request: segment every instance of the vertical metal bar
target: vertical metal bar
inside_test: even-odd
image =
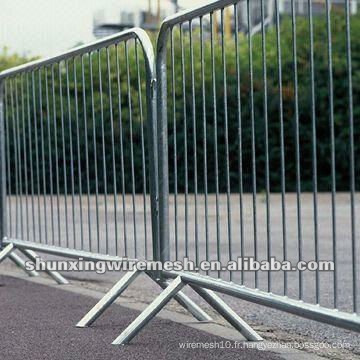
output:
[[[113,172],[112,174],[113,178],[114,208],[114,214],[115,236],[115,243],[116,255],[118,250],[118,235],[117,212],[117,186],[116,167],[115,152],[114,129],[113,105],[112,95],[112,91],[111,86],[112,86],[111,77],[111,72],[110,57],[109,50],[110,49],[106,48],[107,68],[108,87],[109,105],[110,122],[111,130],[111,135],[112,157],[112,162]]]
[[[252,40],[252,36],[250,6],[250,2],[251,1],[247,0],[247,19],[249,28],[248,31],[248,40],[249,62],[250,91],[250,105],[251,127],[251,141],[252,163],[252,184],[253,190],[252,194],[253,198],[253,220],[254,242],[254,256],[256,262],[258,259],[258,251],[257,228],[257,211],[256,200],[257,194],[256,171],[256,159],[255,136],[255,128],[254,91],[253,68]],[[255,272],[255,288],[259,287],[258,286],[258,272]]]
[[[7,227],[6,204],[6,164],[5,141],[5,104],[4,83],[2,79],[0,82],[0,167],[1,171],[0,182],[0,249],[2,246],[2,239],[6,236],[7,232]]]
[[[183,118],[184,146],[184,165],[185,195],[184,193],[185,199],[185,257],[189,257],[189,240],[188,217],[188,153],[187,126],[186,91],[185,63],[184,46],[184,41],[183,26],[184,25],[180,24],[180,32],[181,54],[181,58],[182,90],[183,110],[183,114],[184,120]]]
[[[48,243],[48,239],[47,216],[47,208],[46,201],[47,193],[46,182],[45,161],[44,138],[43,114],[42,88],[41,69],[39,69],[39,74],[38,72],[39,80],[39,97],[40,119],[40,138],[41,154],[43,185],[43,202],[44,210],[45,240],[46,245]]]
[[[4,152],[5,156],[6,169],[5,188],[7,184],[7,190],[8,212],[9,216],[8,218],[9,222],[8,231],[8,235],[12,236],[12,201],[11,197],[12,193],[11,188],[11,183],[10,160],[10,144],[9,137],[10,127],[9,123],[10,119],[9,120],[10,112],[10,106],[8,98],[8,81],[3,82],[4,92],[4,99],[3,106],[5,105],[6,112],[7,113],[3,112],[4,120],[4,131],[6,146],[6,151]]]
[[[19,203],[20,213],[20,230],[21,238],[24,239],[24,230],[23,207],[23,192],[22,173],[23,167],[22,169],[21,154],[21,150],[20,131],[20,127],[19,104],[19,100],[18,91],[17,78],[16,75],[14,79],[15,91],[16,116],[16,133],[17,155],[18,167],[19,189],[19,199],[20,205]]]
[[[98,184],[98,179],[97,156],[97,150],[96,127],[95,107],[94,102],[94,87],[93,72],[92,53],[89,53],[89,59],[90,77],[91,99],[92,122],[93,132],[93,140],[94,162],[95,184],[95,192],[96,214],[96,218],[97,240],[97,250],[99,253],[100,247],[100,238],[99,217]]]
[[[89,250],[92,251],[92,242],[91,221],[91,213],[90,190],[91,192],[90,186],[89,163],[89,157],[88,134],[88,121],[87,117],[86,86],[85,75],[84,58],[84,54],[81,57],[81,74],[82,80],[83,112],[84,131],[85,147],[85,159],[86,173],[87,195],[88,219],[88,240]]]
[[[10,97],[12,121],[13,144],[14,149],[13,150],[13,157],[15,164],[15,219],[15,237],[18,238],[18,232],[19,216],[18,211],[19,195],[18,172],[18,163],[16,133],[16,122],[15,107],[14,98],[13,79],[10,79]],[[11,153],[10,155],[10,160],[11,158]]]
[[[326,0],[326,12],[327,34],[328,60],[329,91],[329,116],[330,126],[331,148],[331,190],[332,194],[331,198],[332,210],[332,226],[333,248],[334,274],[333,282],[334,292],[334,308],[337,308],[337,277],[338,270],[337,263],[337,250],[336,227],[336,175],[335,152],[335,141],[334,118],[333,78],[332,61],[332,45],[331,24],[330,5],[329,0]]]
[[[295,2],[292,0],[291,3],[292,32],[292,39],[293,47],[292,45],[293,65],[294,84],[295,104],[295,137],[296,159],[296,183],[297,205],[297,225],[298,247],[298,260],[302,261],[303,246],[302,235],[301,212],[301,183],[300,160],[300,150],[299,127],[299,119],[298,96],[298,82],[297,59],[296,22]],[[299,298],[302,299],[303,297],[303,273],[299,270]]]
[[[243,169],[242,146],[242,124],[241,101],[241,90],[240,86],[241,82],[240,73],[239,44],[239,37],[238,33],[239,29],[238,18],[238,4],[234,4],[234,16],[235,34],[234,38],[235,42],[235,56],[236,68],[237,90],[237,117],[238,122],[239,160],[239,168],[238,172],[239,182],[239,207],[240,217],[239,221],[240,227],[240,256],[244,258],[244,231],[243,208]],[[241,284],[244,284],[244,271],[242,268],[241,273]]]
[[[358,287],[359,285],[357,267],[358,269],[357,256],[356,229],[355,200],[355,167],[354,144],[354,136],[353,101],[352,69],[351,40],[350,15],[349,2],[345,1],[346,17],[346,43],[347,63],[348,77],[349,119],[349,131],[350,153],[350,190],[351,212],[351,230],[352,252],[352,276],[353,298],[353,309],[354,313],[358,313]]]
[[[11,124],[11,117],[13,109],[11,102],[11,78],[8,79],[5,85],[6,86],[5,91],[5,98],[7,98],[7,110],[8,108],[6,119],[6,133],[7,139],[6,137],[7,149],[7,160],[8,172],[7,170],[8,177],[7,182],[8,180],[8,192],[9,196],[8,200],[9,214],[10,229],[9,234],[11,238],[13,234],[13,210],[12,212],[13,204],[13,188],[12,184],[14,180],[13,180],[11,171],[11,155],[13,152],[10,148]],[[16,194],[16,189],[15,192]]]
[[[209,230],[208,207],[208,184],[207,171],[208,173],[207,164],[207,124],[206,117],[207,119],[206,110],[206,102],[205,79],[205,70],[204,47],[204,26],[203,17],[200,17],[200,43],[201,78],[202,100],[202,106],[203,128],[203,136],[204,168],[204,187],[205,209],[205,258],[207,262],[209,259]]]
[[[52,95],[53,109],[53,118],[54,140],[55,162],[56,166],[55,167],[56,189],[57,209],[57,214],[58,236],[58,244],[60,247],[61,241],[61,229],[60,218],[61,220],[60,213],[60,190],[59,169],[59,165],[58,142],[57,119],[56,102],[55,79],[54,65],[52,65],[51,68]]]
[[[25,192],[26,200],[25,198],[26,218],[26,240],[28,241],[30,240],[29,225],[29,210],[28,197],[29,193],[28,178],[27,155],[26,139],[25,120],[25,110],[24,85],[24,81],[25,74],[22,74],[21,79],[21,91],[22,113],[22,125],[23,151],[24,174],[25,186]]]
[[[312,0],[308,0],[309,20],[309,32],[310,54],[310,67],[311,89],[311,106],[312,128],[312,154],[313,176],[313,205],[314,227],[315,262],[319,262],[319,252],[318,229],[318,217],[317,194],[318,190],[317,179],[317,143],[316,120],[316,112],[315,89],[315,79],[314,56],[314,42],[313,25]],[[316,272],[315,286],[316,290],[316,303],[319,304],[320,302],[320,275],[318,269]]]
[[[174,167],[174,214],[175,248],[175,259],[178,260],[179,247],[178,236],[178,202],[177,204],[178,198],[178,180],[177,175],[178,177],[177,164],[177,128],[176,105],[176,88],[175,81],[176,83],[175,74],[175,62],[174,39],[174,29],[172,26],[171,30],[171,34],[170,38],[171,44],[170,43],[171,51],[171,70],[172,92],[172,106],[173,128],[173,137],[174,157],[173,161]]]
[[[193,39],[193,35],[192,26],[193,28],[192,20],[190,20],[189,25],[190,49],[190,60],[191,82],[192,104],[193,140],[193,144],[194,176],[194,190],[195,222],[195,261],[198,266],[199,262],[199,252],[198,229],[198,213],[197,200],[198,194],[197,171],[197,136],[196,125],[197,127],[196,120],[196,102],[195,89],[194,66],[194,62]]]
[[[227,220],[228,230],[227,228],[228,236],[228,255],[230,262],[232,259],[232,236],[231,231],[232,227],[231,220],[231,204],[230,195],[231,191],[230,178],[229,151],[228,126],[228,117],[227,84],[227,77],[226,58],[225,47],[226,49],[225,32],[224,9],[223,7],[221,10],[221,46],[223,74],[224,108],[224,115],[225,149],[226,165],[225,163],[226,171],[226,184],[227,206]],[[230,271],[230,281],[232,281],[233,274]]]
[[[32,74],[32,85],[33,107],[34,124],[35,140],[35,155],[36,177],[37,198],[38,208],[38,222],[39,234],[39,238],[40,244],[42,241],[42,236],[41,219],[40,196],[40,174],[39,161],[38,140],[38,136],[37,121],[38,123],[37,114],[37,108],[35,84],[35,71],[33,71]]]
[[[138,42],[139,41],[135,40],[135,54],[137,70],[137,78],[138,96],[139,110],[140,114],[141,134],[141,143],[142,165],[143,189],[143,200],[144,222],[144,248],[145,260],[147,257],[147,210],[146,201],[147,187],[146,164],[145,152],[144,131],[144,122],[142,101],[142,97],[140,68],[138,52]]]
[[[74,186],[75,188],[74,179],[74,164],[73,145],[72,122],[72,118],[71,111],[72,113],[71,104],[70,91],[69,68],[69,60],[65,60],[66,76],[66,86],[67,96],[68,118],[69,136],[70,158],[70,166],[71,186],[71,190],[72,212],[73,238],[73,245],[76,249],[76,234],[75,213],[75,201]]]
[[[63,165],[64,185],[64,197],[65,213],[66,243],[66,247],[69,247],[69,240],[68,219],[67,196],[67,172],[65,138],[64,112],[63,102],[62,81],[62,74],[61,65],[60,61],[58,65],[59,79],[59,85],[60,107],[61,128],[62,148]]]
[[[79,112],[77,79],[77,74],[76,57],[73,60],[73,70],[74,88],[75,110],[75,121],[76,131],[77,145],[76,143],[77,150],[78,172],[79,200],[79,204],[80,226],[80,238],[81,240],[80,247],[82,251],[84,248],[84,238],[83,223],[82,188],[82,174],[81,161],[80,140],[79,117]],[[76,247],[76,244],[73,245]]]
[[[269,262],[271,257],[272,252],[271,245],[271,234],[270,205],[270,180],[269,157],[269,145],[268,122],[268,100],[267,77],[267,67],[266,46],[265,17],[264,0],[261,0],[261,21],[262,43],[262,58],[263,76],[264,108],[264,121],[265,135],[264,133],[265,141],[265,172],[266,194],[266,219],[267,241],[267,258]],[[271,292],[271,271],[268,271],[268,291]]]
[[[213,110],[214,141],[215,173],[215,188],[216,196],[215,194],[216,210],[216,233],[217,255],[217,261],[220,261],[221,257],[220,238],[220,220],[219,197],[219,189],[218,156],[218,146],[217,123],[217,109],[216,86],[216,78],[215,55],[215,49],[214,18],[214,14],[212,11],[210,14],[210,23],[211,35],[210,33],[211,41],[211,59],[212,81]],[[218,273],[218,277],[220,277],[220,270]]]
[[[275,0],[276,28],[277,59],[278,71],[279,100],[279,111],[280,133],[280,153],[281,175],[281,207],[282,229],[282,238],[283,260],[287,260],[287,236],[286,213],[286,196],[285,192],[286,188],[285,171],[285,153],[284,136],[283,101],[282,71],[281,41],[280,32],[280,27],[279,0]],[[284,271],[284,295],[287,295],[287,273],[288,272]]]
[[[161,197],[159,194],[159,187],[160,179],[158,151],[162,143],[161,136],[158,136],[157,127],[159,124],[159,130],[161,130],[162,125],[160,120],[162,115],[157,116],[157,108],[158,102],[157,91],[156,66],[160,64],[157,72],[159,81],[164,77],[164,69],[166,69],[166,51],[163,53],[159,52],[159,63],[155,64],[152,44],[148,41],[147,43],[143,42],[141,43],[144,55],[146,71],[146,95],[147,117],[147,131],[149,159],[149,181],[150,195],[151,217],[152,249],[153,259],[157,260],[162,259],[169,260],[169,242],[168,211],[168,194],[169,190],[168,183],[168,178],[161,177],[161,184],[164,188]],[[159,204],[162,203],[163,209],[167,215],[166,219],[162,223],[161,228],[166,231],[166,235],[160,240],[159,232],[160,228],[159,211]],[[168,162],[168,155],[166,151],[162,154]],[[165,63],[162,57],[165,53]],[[166,104],[164,110],[166,111]]]
[[[29,77],[31,77],[27,74],[26,78],[27,84],[27,107],[28,129],[28,140],[29,138],[28,146],[30,170],[31,197],[32,216],[33,234],[33,241],[36,241],[35,216],[34,192],[34,186],[33,165],[32,143],[33,139],[32,138],[32,133],[31,118],[30,97],[30,84]]]
[[[126,216],[126,195],[125,180],[124,161],[124,157],[123,134],[122,114],[121,97],[121,84],[120,73],[119,56],[119,52],[118,45],[116,45],[116,73],[117,79],[118,101],[119,123],[120,152],[120,156],[121,176],[122,198],[123,223],[124,247],[124,253],[126,257],[128,253],[127,248],[127,232],[126,221],[127,223]]]
[[[103,94],[102,83],[102,79],[101,56],[101,50],[98,50],[98,73],[99,77],[100,107],[101,129],[102,146],[103,166],[103,171],[104,191],[104,195],[105,217],[105,251],[107,255],[109,251],[108,223],[108,217],[107,194],[107,179],[106,160],[105,141],[104,118]]]
[[[125,54],[126,62],[127,84],[127,90],[128,100],[129,112],[130,146],[131,173],[132,194],[133,214],[133,220],[134,242],[134,255],[137,259],[137,240],[136,217],[136,212],[135,189],[135,180],[134,157],[133,133],[133,124],[132,103],[131,94],[130,73],[129,58],[128,45],[125,41]]]
[[[169,227],[169,195],[168,142],[168,125],[167,102],[167,38],[169,31],[168,29],[161,31],[158,39],[157,52],[156,74],[158,83],[157,90],[157,113],[158,122],[152,133],[153,136],[154,148],[157,140],[157,154],[155,149],[151,149],[156,160],[158,156],[158,163],[155,164],[156,168],[150,166],[150,170],[156,171],[158,176],[155,176],[155,180],[152,184],[154,188],[152,193],[158,196],[158,204],[152,204],[152,212],[156,206],[155,214],[158,214],[158,219],[152,217],[153,231],[154,229],[154,221],[158,220],[157,234],[153,233],[153,256],[155,260],[165,261],[170,259],[170,247],[169,240],[170,236]],[[152,96],[156,96],[156,90],[153,86]],[[155,116],[156,116],[156,111],[154,110]],[[152,120],[155,121],[156,117]]]
[[[53,193],[53,173],[52,150],[51,132],[50,121],[50,106],[49,99],[48,76],[48,69],[46,66],[45,71],[45,79],[46,101],[46,110],[47,122],[48,144],[48,149],[49,171],[50,193],[51,220],[52,236],[52,244],[53,246],[55,242],[54,221],[54,216]]]

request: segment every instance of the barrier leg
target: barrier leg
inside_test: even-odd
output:
[[[0,263],[4,260],[13,252],[15,248],[13,244],[8,244],[7,246],[0,251]]]
[[[27,273],[30,277],[34,277],[39,276],[39,273],[34,270],[29,270],[26,268],[25,261],[19,256],[15,253],[13,252],[9,254],[9,259],[13,261],[16,265]]]
[[[90,326],[97,318],[101,316],[104,311],[120,296],[126,289],[137,277],[141,273],[137,270],[135,270],[126,273],[105,295],[84,317],[80,320],[76,326],[81,328]]]
[[[217,295],[213,291],[202,288],[194,285],[190,285],[193,289],[196,292],[211,306],[220,314],[237,330],[249,341],[263,341],[262,337],[253,329],[237,314]]]
[[[128,343],[140,332],[142,328],[148,324],[155,315],[160,312],[163,308],[183,287],[185,285],[182,281],[181,277],[179,276],[169,284],[166,288],[132,323],[113,341],[112,345],[123,345]]]
[[[208,322],[213,320],[205,311],[186,295],[182,292],[180,291],[174,296],[174,300],[176,301],[183,307],[187,310],[199,321],[206,322],[204,321]],[[150,278],[158,284],[162,289],[166,289],[169,285],[169,283],[165,281],[158,281],[156,280],[148,274]]]
[[[50,276],[52,278],[60,285],[65,285],[69,284],[68,280],[65,279],[61,274],[56,271],[52,271],[45,268],[44,272]],[[37,259],[41,259],[41,257],[34,252],[34,251],[21,248],[19,248],[19,252],[20,251],[29,259],[35,263]]]
[[[16,249],[14,245],[10,243],[0,252],[0,263],[7,258],[8,258],[12,261],[19,267],[23,270],[30,276],[38,276],[39,274],[35,271],[30,271],[26,269],[25,263],[21,258],[21,257],[14,253],[15,248]]]

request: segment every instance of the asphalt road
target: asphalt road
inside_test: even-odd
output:
[[[121,195],[117,199],[116,223],[115,218],[114,198],[109,195],[106,200],[102,194],[98,198],[98,213],[95,206],[96,200],[94,196],[90,196],[90,208],[86,196],[82,196],[82,208],[80,208],[80,198],[75,195],[73,203],[70,193],[67,202],[67,223],[64,198],[59,196],[59,210],[54,196],[52,209],[50,198],[28,198],[28,213],[25,198],[21,204],[13,197],[11,203],[12,236],[21,237],[23,226],[23,237],[32,241],[79,248],[95,251],[105,252],[107,247],[110,254],[125,254],[132,257],[144,258],[147,247],[147,254],[151,254],[150,200],[146,198],[146,212],[144,212],[143,196],[137,195],[133,201],[132,196],[126,195],[124,214]],[[345,341],[351,344],[355,352],[360,354],[360,338],[358,334],[308,320],[242,301],[234,298],[226,297],[227,302],[242,316],[252,324],[267,329],[274,337],[303,336],[320,341],[336,342]],[[338,286],[338,309],[352,312],[352,255],[350,213],[350,194],[338,193],[336,199],[336,243]],[[178,256],[181,260],[185,253],[185,241],[187,228],[190,259],[195,259],[195,221],[197,212],[199,255],[200,260],[205,259],[205,211],[203,195],[199,195],[197,201],[197,210],[195,214],[194,197],[188,196],[188,227],[186,225],[184,196],[178,196],[177,228]],[[321,193],[318,197],[318,223],[319,259],[324,260],[333,260],[333,248],[331,194]],[[301,231],[303,247],[302,255],[304,260],[314,260],[315,249],[312,194],[301,195],[301,208],[302,222]],[[298,242],[297,203],[295,194],[286,194],[287,246],[287,258],[293,262],[298,261]],[[281,260],[283,259],[283,239],[281,210],[281,198],[279,194],[272,194],[270,204],[271,213],[270,242],[272,255]],[[267,235],[265,194],[257,194],[257,228],[258,256],[259,260],[266,259],[268,240]],[[247,193],[244,197],[244,256],[254,256],[254,241],[252,196]],[[240,227],[239,196],[235,194],[230,196],[231,224],[231,239],[233,259],[240,255]],[[223,262],[228,261],[229,238],[227,228],[228,211],[226,195],[221,195],[219,201],[220,239],[220,257]],[[215,195],[210,195],[208,201],[208,237],[209,259],[217,259],[217,239]],[[322,272],[319,281],[320,304],[327,307],[333,307],[334,291],[333,272]],[[135,297],[147,302],[153,300],[155,287],[151,282],[141,278],[127,290]],[[316,291],[315,273],[305,272],[303,276],[304,301],[314,303]],[[100,275],[73,273],[71,277],[81,280],[90,280],[111,284],[119,278],[119,274],[112,274]],[[290,273],[288,277],[287,296],[297,299],[299,295],[299,273]],[[175,259],[175,215],[174,198],[171,196],[170,207],[171,257]],[[272,272],[272,293],[283,294],[284,288],[284,274]],[[267,272],[259,273],[259,288],[267,291]],[[254,287],[254,273],[246,273],[244,279],[244,284],[250,288]],[[360,209],[360,193],[356,193],[357,220]],[[241,283],[241,274],[235,272],[233,282]],[[360,240],[360,226],[357,226],[356,241]],[[357,261],[360,262],[360,246],[358,246]],[[221,276],[228,281],[229,277],[226,273]],[[32,223],[32,210],[34,213],[35,223]],[[109,225],[106,228],[105,215]]]
[[[79,329],[75,327],[75,323],[84,315],[84,311],[92,307],[95,299],[65,291],[45,286],[10,277],[0,276],[0,359],[5,360],[43,360],[68,359],[85,360],[94,359],[98,360],[115,359],[137,360],[144,359],[232,359],[238,359],[277,360],[281,358],[273,353],[251,349],[217,349],[213,350],[199,349],[180,349],[179,341],[184,342],[221,343],[224,339],[171,321],[155,318],[129,346],[115,346],[111,345],[112,340],[138,315],[136,311],[114,304],[104,314],[91,328]]]

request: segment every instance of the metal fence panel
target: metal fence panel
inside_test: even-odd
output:
[[[178,291],[188,284],[218,309],[224,310],[223,302],[201,288],[214,290],[295,314],[359,331],[359,230],[357,220],[360,180],[359,146],[355,140],[360,128],[359,120],[355,115],[358,88],[353,83],[352,40],[356,35],[351,28],[352,16],[356,16],[348,1],[333,8],[332,1],[326,0],[323,7],[314,9],[312,0],[300,9],[294,0],[280,10],[280,0],[218,0],[196,9],[176,14],[164,20],[158,37],[156,62],[149,38],[142,29],[132,29],[51,58],[24,65],[0,74],[1,211],[0,227],[1,239],[8,247],[2,259],[16,247],[71,257],[83,256],[96,261],[122,257],[161,261],[191,259],[198,265],[204,260],[215,260],[223,265],[240,257],[271,262],[273,258],[291,263],[333,260],[334,271],[212,271],[193,274],[162,271],[163,277],[176,279],[114,343],[128,342],[173,296],[198,318],[207,318],[190,299]],[[137,275],[135,270],[106,294],[102,305],[85,317],[84,323],[92,322],[128,285]],[[164,289],[167,285],[158,273],[145,272]]]
[[[160,237],[162,260],[190,258],[198,264],[203,260],[218,260],[224,264],[239,257],[252,257],[256,260],[287,260],[294,264],[299,261],[333,260],[335,271],[214,272],[201,274],[246,287],[340,310],[357,313],[359,279],[358,268],[359,254],[356,209],[359,198],[359,180],[356,176],[359,166],[359,148],[354,145],[357,124],[353,114],[354,101],[352,80],[351,27],[350,5],[347,1],[333,9],[331,1],[326,1],[322,11],[314,16],[312,0],[307,1],[306,13],[300,13],[292,0],[290,12],[279,11],[279,0],[239,1],[214,1],[200,8],[173,15],[164,21],[159,36],[157,50],[159,159]]]
[[[24,65],[0,74],[0,80],[3,87],[4,121],[5,126],[7,207],[7,231],[2,231],[5,237],[61,247],[124,257],[152,259],[152,239],[157,237],[156,210],[151,216],[151,207],[156,207],[156,174],[155,118],[154,60],[152,44],[142,29],[132,29],[86,46],[82,46],[58,56]]]

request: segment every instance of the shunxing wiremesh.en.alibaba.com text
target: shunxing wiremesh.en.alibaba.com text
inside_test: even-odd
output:
[[[52,271],[92,271],[101,274],[110,271],[130,271],[134,270],[145,271],[188,271],[192,272],[201,271],[334,271],[334,262],[330,261],[300,261],[293,265],[290,261],[280,261],[273,257],[268,260],[256,260],[252,257],[239,257],[224,264],[216,260],[209,261],[205,260],[197,264],[192,260],[185,258],[182,260],[159,262],[161,261],[153,261],[122,259],[107,261],[89,261],[82,258],[75,260],[44,260],[38,257],[35,262],[29,261],[25,262],[26,270],[31,271],[43,271],[46,269]]]

